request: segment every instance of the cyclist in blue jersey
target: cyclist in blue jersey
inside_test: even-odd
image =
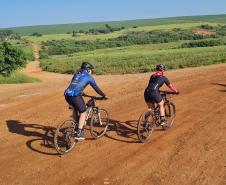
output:
[[[84,90],[87,85],[91,85],[96,92],[102,97],[107,99],[106,95],[103,93],[96,83],[94,79],[91,75],[94,69],[93,65],[88,62],[83,62],[80,69],[75,73],[68,88],[66,89],[64,94],[65,98],[69,105],[73,106],[74,110],[74,116],[77,116],[77,112],[79,112],[80,113],[79,124],[76,134],[75,138],[78,140],[82,140],[85,139],[83,135],[83,131],[82,130],[84,125],[86,113],[86,105],[82,97],[83,90]]]
[[[179,92],[170,82],[167,77],[166,78],[163,74],[165,70],[165,66],[162,64],[158,64],[156,67],[156,71],[150,78],[149,83],[147,87],[144,92],[144,98],[147,105],[149,109],[153,109],[155,106],[155,102],[160,108],[160,125],[163,126],[167,125],[166,118],[165,120],[165,115],[164,102],[162,96],[160,95],[159,88],[165,84],[176,94],[179,94]]]

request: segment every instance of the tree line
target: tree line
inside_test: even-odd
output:
[[[98,49],[110,48],[117,47],[121,47],[133,45],[153,44],[173,42],[181,40],[197,40],[209,38],[216,38],[216,35],[198,35],[193,33],[189,30],[174,29],[169,31],[163,30],[145,31],[133,32],[129,32],[123,35],[116,38],[112,38],[104,40],[93,40],[95,41],[87,40],[76,41],[74,40],[54,40],[50,41],[42,42],[42,48],[41,57],[46,58],[50,55],[56,55],[69,54],[77,52],[90,51]]]

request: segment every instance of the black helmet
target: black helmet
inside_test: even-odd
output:
[[[157,65],[156,66],[156,70],[159,71],[165,71],[165,66],[163,64],[159,64]]]
[[[94,69],[93,65],[88,62],[83,62],[81,66],[81,69],[84,70],[88,70],[89,69],[93,70]]]

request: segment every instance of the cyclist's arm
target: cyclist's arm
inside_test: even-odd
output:
[[[101,90],[98,86],[93,78],[91,76],[90,84],[92,87],[96,92],[97,93],[101,96],[103,97],[107,97],[106,96]]]
[[[169,89],[176,93],[178,93],[178,91],[175,86],[172,85],[168,79],[168,78],[165,77],[165,83],[168,87]]]

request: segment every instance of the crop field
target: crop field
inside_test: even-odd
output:
[[[201,66],[218,63],[226,63],[226,29],[224,24],[219,25],[215,23],[210,23],[202,22],[200,23],[188,23],[154,26],[148,26],[135,28],[131,28],[107,34],[95,35],[84,35],[72,38],[69,34],[67,39],[55,40],[56,35],[49,35],[42,37],[37,37],[41,40],[33,40],[33,42],[40,43],[45,48],[41,53],[41,66],[43,70],[60,73],[68,73],[73,74],[83,61],[87,60],[92,62],[96,66],[95,74],[114,74],[137,73],[149,72],[154,70],[157,63],[164,63],[168,69],[184,68]],[[216,35],[196,35],[191,32],[192,29],[198,29],[203,26],[216,31]],[[42,58],[42,52],[46,55]],[[46,39],[48,42],[42,42]],[[53,41],[48,40],[50,37]],[[29,35],[27,38],[31,38]]]
[[[91,61],[96,68],[95,73],[98,74],[117,74],[147,72],[154,70],[156,63],[164,63],[168,69],[182,68],[189,67],[193,67],[217,63],[222,63],[226,62],[226,46],[222,46],[199,48],[172,49],[168,49],[176,46],[178,44],[159,44],[158,47],[162,49],[158,50],[157,46],[149,45],[151,46],[137,46],[122,48],[101,50],[92,52],[88,52],[80,53],[76,55],[68,56],[67,55],[57,56],[56,55],[42,61],[41,65],[44,70],[55,72],[64,73],[73,73],[80,65],[82,61],[87,60]]]
[[[174,28],[186,29],[194,27],[205,24],[207,24],[215,26],[217,25],[216,23],[206,22],[200,22],[198,23],[189,23],[173,24],[165,25],[147,26],[134,28],[130,28],[123,30],[111,33],[105,34],[94,35],[90,34],[81,34],[75,37],[72,37],[72,34],[50,34],[42,35],[41,37],[33,36],[24,36],[23,38],[33,43],[37,44],[41,44],[41,42],[44,42],[50,40],[63,40],[61,39],[70,40],[89,40],[104,39],[115,38],[124,34],[127,32],[134,31],[143,31],[162,30],[170,30]]]
[[[205,22],[222,23],[226,23],[226,15],[224,14],[222,15],[214,15],[198,16],[176,17],[168,18],[146,19],[137,20],[119,21],[103,22],[89,23],[82,23],[72,24],[50,25],[31,26],[23,27],[10,28],[14,31],[22,35],[29,35],[35,32],[38,32],[44,35],[49,34],[62,34],[66,33],[70,31],[71,32],[74,30],[85,30],[85,31],[91,28],[103,28],[105,24],[109,24],[114,27],[119,27],[123,26],[126,28],[130,28],[134,26],[142,27],[147,26],[167,25],[174,24],[188,23],[199,22]]]

